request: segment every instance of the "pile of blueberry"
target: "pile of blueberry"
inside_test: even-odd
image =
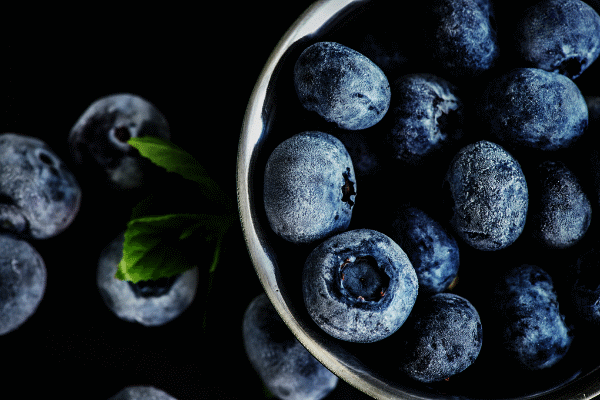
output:
[[[80,209],[83,190],[74,175],[46,143],[35,137],[12,133],[0,134],[0,336],[14,331],[35,312],[45,293],[47,276],[46,266],[41,256],[30,243],[54,238],[66,230],[73,222]],[[132,136],[157,136],[169,139],[169,130],[166,120],[151,103],[137,96],[129,94],[116,94],[97,99],[82,115],[72,128],[68,142],[74,161],[91,186],[102,186],[101,181],[123,190],[132,190],[142,186],[146,176],[154,176],[151,164],[126,142]],[[133,283],[118,280],[115,276],[117,266],[122,256],[123,238],[121,233],[99,256],[97,282],[99,291],[107,306],[120,318],[150,326],[165,324],[181,314],[194,300],[198,282],[197,268],[175,277],[158,281]]]
[[[542,0],[511,11],[507,5],[489,0],[429,0],[403,16],[385,11],[385,5],[374,5],[364,15],[378,17],[372,24],[362,15],[320,41],[300,44],[278,77],[278,107],[265,149],[263,177],[258,182],[265,220],[272,229],[280,272],[287,277],[288,289],[318,329],[368,358],[367,353],[395,354],[383,363],[395,372],[384,372],[402,381],[405,377],[424,384],[450,382],[480,367],[472,376],[490,376],[505,368],[535,374],[548,372],[568,363],[569,349],[589,346],[584,338],[600,329],[600,291],[598,247],[591,215],[599,203],[600,179],[594,134],[600,115],[600,93],[584,95],[585,72],[600,54],[600,15],[582,0]],[[511,367],[501,368],[494,357]]]

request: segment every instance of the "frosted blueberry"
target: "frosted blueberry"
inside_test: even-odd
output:
[[[524,229],[528,206],[528,189],[523,172],[518,162],[503,147],[488,141],[480,141],[464,147],[456,154],[446,174],[444,185],[446,190],[448,206],[452,213],[450,223],[457,235],[474,248],[486,251],[497,250],[507,247],[517,239]]]
[[[417,274],[419,285],[419,294],[430,295],[444,291],[452,282],[457,275],[459,266],[459,247],[454,237],[445,230],[443,226],[423,211],[414,207],[409,207],[398,210],[394,217],[389,235],[406,253]]]
[[[565,323],[564,316],[560,313],[558,300],[551,277],[540,267],[532,265],[524,265],[508,270],[506,275],[498,284],[495,290],[495,302],[503,327],[503,333],[504,347],[511,359],[519,365],[528,369],[535,370],[551,367],[564,357],[571,344],[572,340],[570,329]]]
[[[339,234],[324,241],[311,252],[304,265],[302,283],[304,302],[311,317],[318,326],[329,335],[342,340],[361,343],[375,342],[388,337],[400,328],[410,313],[416,300],[418,289],[417,275],[406,254],[391,238],[377,231],[366,229],[358,229]]]
[[[65,230],[72,222],[79,211],[81,199],[81,190],[75,178],[62,161],[44,141],[33,137],[12,133],[0,134],[0,229],[35,239],[46,239],[57,235]]]
[[[326,120],[335,123],[341,128],[351,130],[359,130],[373,126],[381,120],[389,108],[390,96],[390,87],[386,76],[377,65],[360,53],[341,44],[334,42],[318,42],[305,49],[299,57],[294,67],[294,83],[298,97],[303,107],[310,111],[314,111]]]
[[[395,158],[413,164],[421,162],[424,158],[444,148],[444,146],[460,138],[463,133],[462,113],[463,107],[462,101],[456,95],[457,88],[447,81],[434,75],[422,73],[405,75],[393,82],[392,87],[393,96],[390,108],[394,116],[394,124],[389,132],[388,137]]]
[[[564,75],[572,79],[576,78],[600,55],[600,17],[592,7],[580,0],[545,0],[537,3],[528,9],[519,22],[516,32],[516,39],[520,48],[521,55],[531,66]]]
[[[246,353],[253,367],[257,372],[265,385],[273,395],[282,400],[319,400],[325,398],[330,392],[334,390],[338,382],[338,378],[326,368],[313,356],[306,349],[294,336],[277,313],[265,293],[254,298],[246,309],[243,318],[243,340]]]
[[[118,280],[115,276],[118,266],[123,254],[124,237],[122,233],[110,243],[101,253],[99,257],[97,271],[97,284],[100,295],[107,306],[116,316],[125,321],[136,322],[146,326],[159,326],[168,323],[183,313],[194,300],[198,285],[199,274],[198,267],[188,270],[181,274],[168,278],[164,278],[154,281],[141,281],[135,284],[131,282]]]
[[[151,386],[132,386],[123,389],[116,394],[107,400],[178,400],[161,390]]]
[[[403,332],[405,345],[401,366],[402,370],[413,379],[423,382],[434,382],[446,379],[463,371],[475,362],[480,352],[482,345],[482,325],[478,312],[467,299],[452,293],[438,293],[426,299],[416,307],[407,324],[407,330]]]
[[[569,247],[578,242],[586,232],[590,225],[592,212],[591,204],[574,173],[565,166],[562,162],[546,161],[539,166],[537,180],[535,184],[539,192],[532,204],[531,210],[533,233],[537,240],[548,247],[557,249]]]
[[[430,11],[432,13],[427,30],[429,38],[429,47],[433,54],[434,59],[444,71],[456,77],[470,77],[478,75],[492,67],[498,57],[498,45],[496,31],[489,18],[492,14],[490,2],[469,0],[435,0],[432,5]]]
[[[71,129],[68,140],[71,153],[73,158],[77,164],[106,178],[113,186],[126,189],[140,187],[143,183],[144,174],[149,165],[127,141],[131,138],[149,136],[170,139],[170,133],[169,126],[165,118],[153,104],[136,95],[124,93],[110,95],[97,99],[83,113]]]
[[[310,243],[344,230],[349,226],[356,195],[356,183],[352,161],[342,142],[333,136],[322,132],[308,131],[293,136],[280,143],[269,156],[264,174],[264,205],[270,226],[279,236],[293,243]]]
[[[545,150],[556,150],[567,147],[583,134],[588,124],[588,111],[585,99],[579,89],[572,80],[562,75],[535,68],[518,68],[503,74],[489,83],[484,92],[480,111],[492,136],[505,146],[531,148]]]
[[[15,330],[33,315],[37,309],[45,293],[47,274],[45,264],[40,254],[28,242],[9,235],[0,235],[0,336]]]

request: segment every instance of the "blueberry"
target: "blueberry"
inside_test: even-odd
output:
[[[418,288],[417,276],[405,252],[389,237],[377,231],[366,229],[358,229],[339,234],[324,241],[311,252],[305,263],[302,280],[304,302],[311,317],[318,326],[331,336],[345,341],[365,343],[378,341],[387,337],[399,329],[408,316],[416,300]]]
[[[598,265],[600,258],[600,252],[597,246],[590,249],[577,257],[574,267],[575,272],[575,276],[570,293],[571,302],[574,306],[574,310],[580,318],[596,327],[600,327],[600,269]]]
[[[377,65],[360,53],[341,44],[334,42],[318,42],[305,49],[299,57],[294,67],[294,83],[298,97],[303,107],[310,111],[314,111],[326,120],[335,123],[342,129],[357,130],[368,128],[379,122],[388,111],[390,99],[390,87],[386,76]]]
[[[522,57],[533,67],[561,74],[573,79],[577,78],[600,54],[600,17],[592,7],[580,0],[545,0],[537,3],[528,9],[520,20],[516,30],[516,36]]]
[[[417,274],[419,285],[419,294],[430,295],[444,291],[457,276],[459,265],[459,247],[454,237],[450,234],[436,221],[423,211],[414,207],[407,207],[399,210],[394,217],[389,235],[406,253]]]
[[[151,386],[132,386],[123,389],[116,394],[107,400],[178,400],[161,390]]]
[[[338,378],[321,364],[316,358],[310,354],[294,336],[277,313],[266,294],[262,293],[253,299],[245,311],[243,319],[243,339],[246,353],[253,367],[257,372],[270,392],[281,399],[298,399],[317,400],[325,398],[337,386]]]
[[[0,134],[0,229],[16,234],[35,239],[46,239],[57,235],[65,230],[73,221],[79,210],[81,199],[81,190],[74,176],[62,161],[44,141],[33,137],[11,133]]]
[[[404,345],[401,369],[413,379],[423,382],[434,382],[446,379],[463,371],[475,362],[480,352],[482,345],[482,325],[478,312],[467,299],[452,293],[438,293],[426,299],[416,307],[407,324],[407,330],[403,332]]]
[[[550,275],[540,267],[533,265],[523,265],[509,270],[504,277],[500,280],[495,289],[495,302],[497,311],[503,326],[502,330],[503,344],[508,356],[520,366],[533,371],[550,367],[557,363],[567,353],[572,341],[571,329],[566,325],[564,316],[560,312],[557,296]]]
[[[451,224],[458,236],[474,248],[486,251],[497,250],[507,247],[517,239],[524,229],[528,206],[528,189],[525,177],[519,163],[500,145],[487,141],[480,141],[464,147],[456,154],[447,172],[444,182],[447,195],[448,206],[452,208]]]
[[[574,173],[570,170],[561,161],[546,161],[539,165],[537,178],[539,187],[539,193],[532,205],[532,223],[534,235],[538,241],[550,248],[558,249],[570,247],[579,241],[589,228],[592,213],[591,204]]]
[[[519,147],[546,150],[556,150],[567,147],[583,134],[588,124],[588,112],[585,100],[579,89],[572,80],[562,75],[535,68],[517,68],[503,74],[490,82],[486,88],[482,98],[480,111],[492,136],[502,144],[514,148]]]
[[[279,144],[270,155],[266,165],[264,181],[264,205],[270,226],[279,236],[293,243],[310,243],[344,230],[349,226],[356,195],[356,183],[352,161],[341,141],[333,136],[322,132],[308,131],[293,136]]]
[[[97,284],[100,295],[109,309],[122,320],[139,323],[145,326],[159,326],[168,323],[183,313],[194,300],[198,285],[199,274],[198,266],[179,275],[154,281],[142,281],[135,283],[120,280],[115,277],[118,265],[122,257],[124,238],[122,233],[110,243],[101,253],[98,261],[97,276]]]
[[[496,31],[490,20],[491,12],[491,6],[489,1],[460,0],[435,0],[432,5],[430,11],[432,15],[427,29],[428,35],[428,45],[436,63],[447,73],[455,77],[470,77],[479,75],[493,66],[498,57],[498,45]]]
[[[462,113],[463,107],[462,101],[456,95],[457,88],[447,81],[434,75],[421,73],[405,75],[393,82],[392,87],[393,99],[390,107],[394,116],[394,124],[388,135],[394,157],[411,164],[418,164],[426,157],[441,149],[450,142],[460,138],[463,133]]]
[[[142,186],[144,179],[144,173],[148,171],[148,164],[141,158],[136,150],[127,143],[130,138],[148,136],[169,139],[170,133],[169,126],[165,118],[155,106],[146,100],[136,95],[124,93],[110,95],[97,99],[83,113],[71,129],[69,136],[69,147],[74,160],[80,166],[103,176],[113,186],[120,188],[136,188]]]
[[[45,293],[47,275],[45,263],[40,254],[28,242],[6,234],[0,236],[0,336],[15,330],[33,315],[37,309]]]

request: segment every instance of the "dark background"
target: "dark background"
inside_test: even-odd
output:
[[[98,256],[104,247],[125,228],[130,210],[140,196],[106,189],[83,172],[71,161],[66,141],[70,130],[83,111],[97,98],[117,92],[132,92],[152,102],[168,118],[173,141],[194,155],[233,200],[236,195],[235,178],[238,141],[244,113],[254,85],[267,58],[283,34],[311,1],[269,2],[206,2],[192,10],[164,4],[130,11],[119,8],[52,10],[36,10],[43,20],[24,19],[18,14],[7,15],[6,33],[0,39],[0,133],[13,132],[42,138],[70,166],[84,189],[80,213],[68,230],[55,238],[32,242],[46,262],[48,273],[46,294],[35,314],[18,329],[0,338],[3,380],[2,398],[45,398],[53,394],[65,399],[106,399],[129,385],[151,385],[164,390],[179,400],[194,399],[240,399],[265,397],[262,384],[246,358],[242,344],[241,327],[243,313],[251,300],[263,290],[249,258],[239,224],[231,230],[211,287],[203,278],[195,301],[179,318],[163,326],[149,328],[120,320],[103,304],[95,283]],[[366,397],[342,382],[329,399],[360,399]],[[597,94],[597,76],[590,72],[580,78],[584,94]],[[409,10],[402,9],[404,17],[413,18]],[[506,15],[515,13],[507,2]],[[407,34],[407,46],[415,35]]]
[[[246,358],[242,345],[241,326],[243,312],[252,298],[263,291],[245,248],[239,223],[231,230],[209,293],[206,280],[202,280],[195,302],[177,319],[163,326],[149,328],[119,320],[104,304],[96,288],[95,276],[99,252],[125,227],[131,206],[138,198],[127,193],[105,190],[100,182],[94,182],[71,161],[67,145],[68,132],[84,110],[97,98],[117,92],[132,92],[152,102],[168,119],[173,141],[194,155],[234,201],[235,197],[235,169],[238,141],[247,102],[259,73],[279,39],[310,2],[205,2],[195,11],[166,6],[132,11],[108,9],[69,10],[68,17],[60,17],[60,10],[48,10],[42,21],[19,21],[0,41],[2,59],[0,63],[0,133],[13,132],[42,138],[66,162],[84,189],[80,212],[70,228],[55,238],[31,242],[46,261],[48,276],[46,293],[35,314],[15,331],[0,337],[3,371],[3,393],[11,393],[12,398],[44,398],[53,394],[63,399],[107,399],[128,385],[153,385],[181,400],[262,398],[263,386]],[[347,398],[349,387],[340,384],[339,395]]]

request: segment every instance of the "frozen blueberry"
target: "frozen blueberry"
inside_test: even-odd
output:
[[[399,329],[408,316],[416,300],[418,289],[418,281],[415,271],[406,254],[391,238],[377,231],[366,229],[358,229],[339,234],[324,241],[311,252],[305,263],[302,280],[304,302],[311,317],[320,328],[333,337],[347,341],[365,343],[378,341],[387,337]]]
[[[98,99],[89,106],[71,129],[69,137],[69,147],[74,160],[81,166],[104,176],[110,184],[118,188],[136,188],[142,185],[149,165],[127,141],[131,138],[149,136],[170,139],[170,133],[169,126],[165,118],[153,104],[138,96],[126,93],[107,95]]]
[[[556,150],[567,147],[583,134],[588,124],[588,111],[585,99],[579,89],[572,80],[562,75],[535,68],[517,68],[503,74],[490,82],[484,92],[480,111],[492,136],[502,144],[512,147],[534,148],[544,150]]]
[[[81,190],[75,178],[62,161],[45,142],[37,138],[13,133],[0,134],[0,229],[35,239],[46,239],[57,235],[65,230],[72,222],[79,211],[81,199]]]
[[[426,299],[416,307],[407,324],[407,331],[403,331],[404,339],[404,347],[401,366],[402,370],[412,378],[422,382],[434,382],[446,379],[463,371],[475,362],[480,352],[482,345],[482,325],[478,312],[467,299],[452,293],[438,293]]]
[[[386,76],[377,65],[360,53],[341,44],[334,42],[318,42],[305,49],[299,57],[294,68],[294,82],[297,94],[303,107],[310,111],[314,111],[326,120],[335,123],[341,128],[351,130],[359,130],[373,126],[383,118],[389,108],[390,96],[390,87]]]
[[[334,390],[338,382],[337,376],[332,373],[310,354],[294,336],[277,313],[265,293],[254,298],[246,309],[243,319],[243,339],[246,353],[253,367],[257,372],[265,385],[273,395],[282,400],[302,399],[311,400],[323,399]]]
[[[45,293],[47,274],[45,264],[40,254],[26,241],[5,234],[0,236],[0,336],[15,330],[34,314]]]
[[[519,22],[516,32],[516,37],[522,56],[531,66],[564,75],[572,79],[576,78],[600,55],[600,17],[592,7],[580,0],[545,0],[537,3],[528,9]]]
[[[394,116],[394,123],[388,137],[394,157],[411,164],[417,164],[429,155],[441,149],[448,143],[460,138],[463,133],[462,112],[463,106],[462,102],[456,95],[457,88],[447,81],[434,75],[421,73],[405,75],[393,82],[392,89],[393,96],[390,108]]]
[[[428,43],[434,59],[445,72],[457,77],[470,77],[478,75],[492,67],[498,57],[498,45],[496,31],[490,20],[491,12],[491,4],[487,1],[461,0],[435,0],[432,5],[430,12],[432,13],[427,30],[429,37]]]
[[[356,183],[352,161],[342,142],[333,136],[319,131],[307,131],[293,136],[279,144],[270,155],[266,165],[264,181],[264,205],[271,228],[281,237],[293,243],[310,243],[344,230],[349,226],[356,194]]]
[[[446,190],[448,206],[452,213],[450,222],[458,236],[474,248],[486,251],[497,250],[507,247],[517,239],[524,229],[528,206],[528,189],[523,172],[518,162],[503,147],[488,141],[480,141],[464,147],[456,154],[447,172],[444,182]]]
[[[450,234],[436,221],[423,211],[414,207],[407,207],[399,210],[394,217],[389,235],[406,253],[416,272],[419,284],[419,294],[430,295],[444,291],[457,276],[459,265],[459,247],[454,237]]]
[[[524,265],[510,269],[498,284],[495,290],[495,303],[503,326],[502,331],[504,347],[509,357],[523,367],[533,370],[537,370],[549,367],[557,363],[566,353],[572,342],[571,329],[566,325],[564,317],[560,312],[557,297],[551,277],[542,268],[532,265]]]
[[[575,276],[570,293],[571,301],[578,316],[587,322],[599,328],[600,326],[600,252],[597,245],[577,257],[574,267]]]
[[[578,242],[586,232],[590,224],[592,211],[591,204],[574,173],[561,162],[557,161],[546,161],[539,165],[536,186],[540,187],[534,203],[532,200],[532,221],[533,233],[537,240],[548,247],[557,249],[569,247]]]
[[[151,386],[132,386],[123,389],[115,395],[107,400],[178,400],[161,390]]]
[[[159,326],[168,323],[183,313],[194,300],[198,285],[199,274],[198,266],[172,278],[164,278],[154,281],[141,281],[135,284],[131,282],[118,280],[115,276],[118,266],[123,254],[124,237],[122,233],[116,238],[102,251],[98,261],[97,276],[97,284],[101,297],[110,310],[122,320],[139,323],[145,326]]]

